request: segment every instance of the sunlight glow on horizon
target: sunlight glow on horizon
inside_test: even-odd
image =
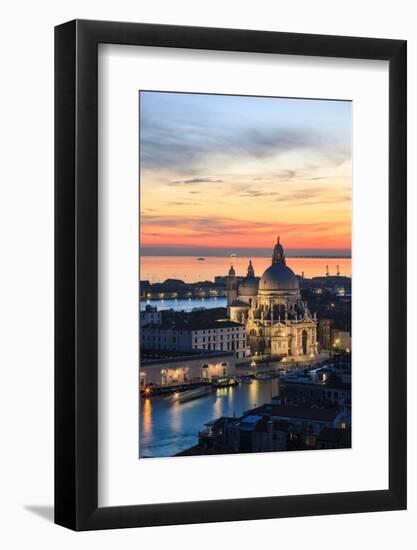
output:
[[[140,92],[140,141],[141,249],[143,253],[175,249],[205,252],[272,249],[279,234],[286,249],[333,250],[351,250],[351,102],[172,93]]]

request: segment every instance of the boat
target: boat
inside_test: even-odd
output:
[[[189,401],[206,395],[210,393],[211,389],[210,385],[206,385],[179,392],[174,393],[173,398],[176,401],[180,403],[184,403]]]
[[[201,257],[197,258],[197,261],[205,261],[205,258],[204,257]]]
[[[233,253],[229,255],[231,256],[229,257],[233,258],[237,257],[237,254],[235,253]]]
[[[264,380],[271,379],[271,375],[268,373],[258,373],[260,374],[255,374],[255,378],[260,380]]]
[[[215,380],[214,379],[212,384],[214,388],[223,388],[233,386],[237,384],[238,383],[236,379],[234,378],[219,378]]]

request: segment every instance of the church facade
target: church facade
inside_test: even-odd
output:
[[[254,268],[250,260],[246,277],[238,280],[232,265],[226,281],[228,313],[231,319],[245,325],[247,339],[252,355],[264,356],[291,361],[297,361],[311,359],[317,355],[317,336],[316,332],[317,322],[316,316],[311,314],[305,301],[301,299],[299,281],[294,272],[287,266],[283,248],[278,237],[272,256],[272,263],[259,278],[255,276]]]

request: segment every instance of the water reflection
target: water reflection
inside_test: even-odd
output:
[[[234,387],[218,389],[207,395],[186,403],[180,403],[172,398],[156,397],[149,399],[141,399],[140,410],[140,457],[172,456],[180,451],[195,445],[198,441],[198,432],[205,423],[221,416],[239,416],[246,410],[270,401],[271,397],[278,394],[278,386],[277,379],[271,380],[255,380],[250,384],[243,384]]]
[[[143,431],[145,436],[149,436],[151,431],[152,421],[152,412],[151,399],[147,398],[143,398]]]
[[[181,431],[182,419],[181,409],[181,405],[178,401],[174,401],[174,402],[171,407],[171,419],[170,426],[173,433],[180,433]]]

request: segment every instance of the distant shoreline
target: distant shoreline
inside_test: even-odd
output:
[[[245,254],[233,256],[227,255],[214,255],[208,254],[204,255],[190,254],[150,254],[142,253],[141,256],[148,257],[182,257],[197,258],[228,258],[232,259],[237,258],[269,258],[271,255],[265,255]],[[286,258],[299,258],[326,259],[352,259],[351,255],[309,255],[305,254],[301,255],[295,255],[287,254]]]

